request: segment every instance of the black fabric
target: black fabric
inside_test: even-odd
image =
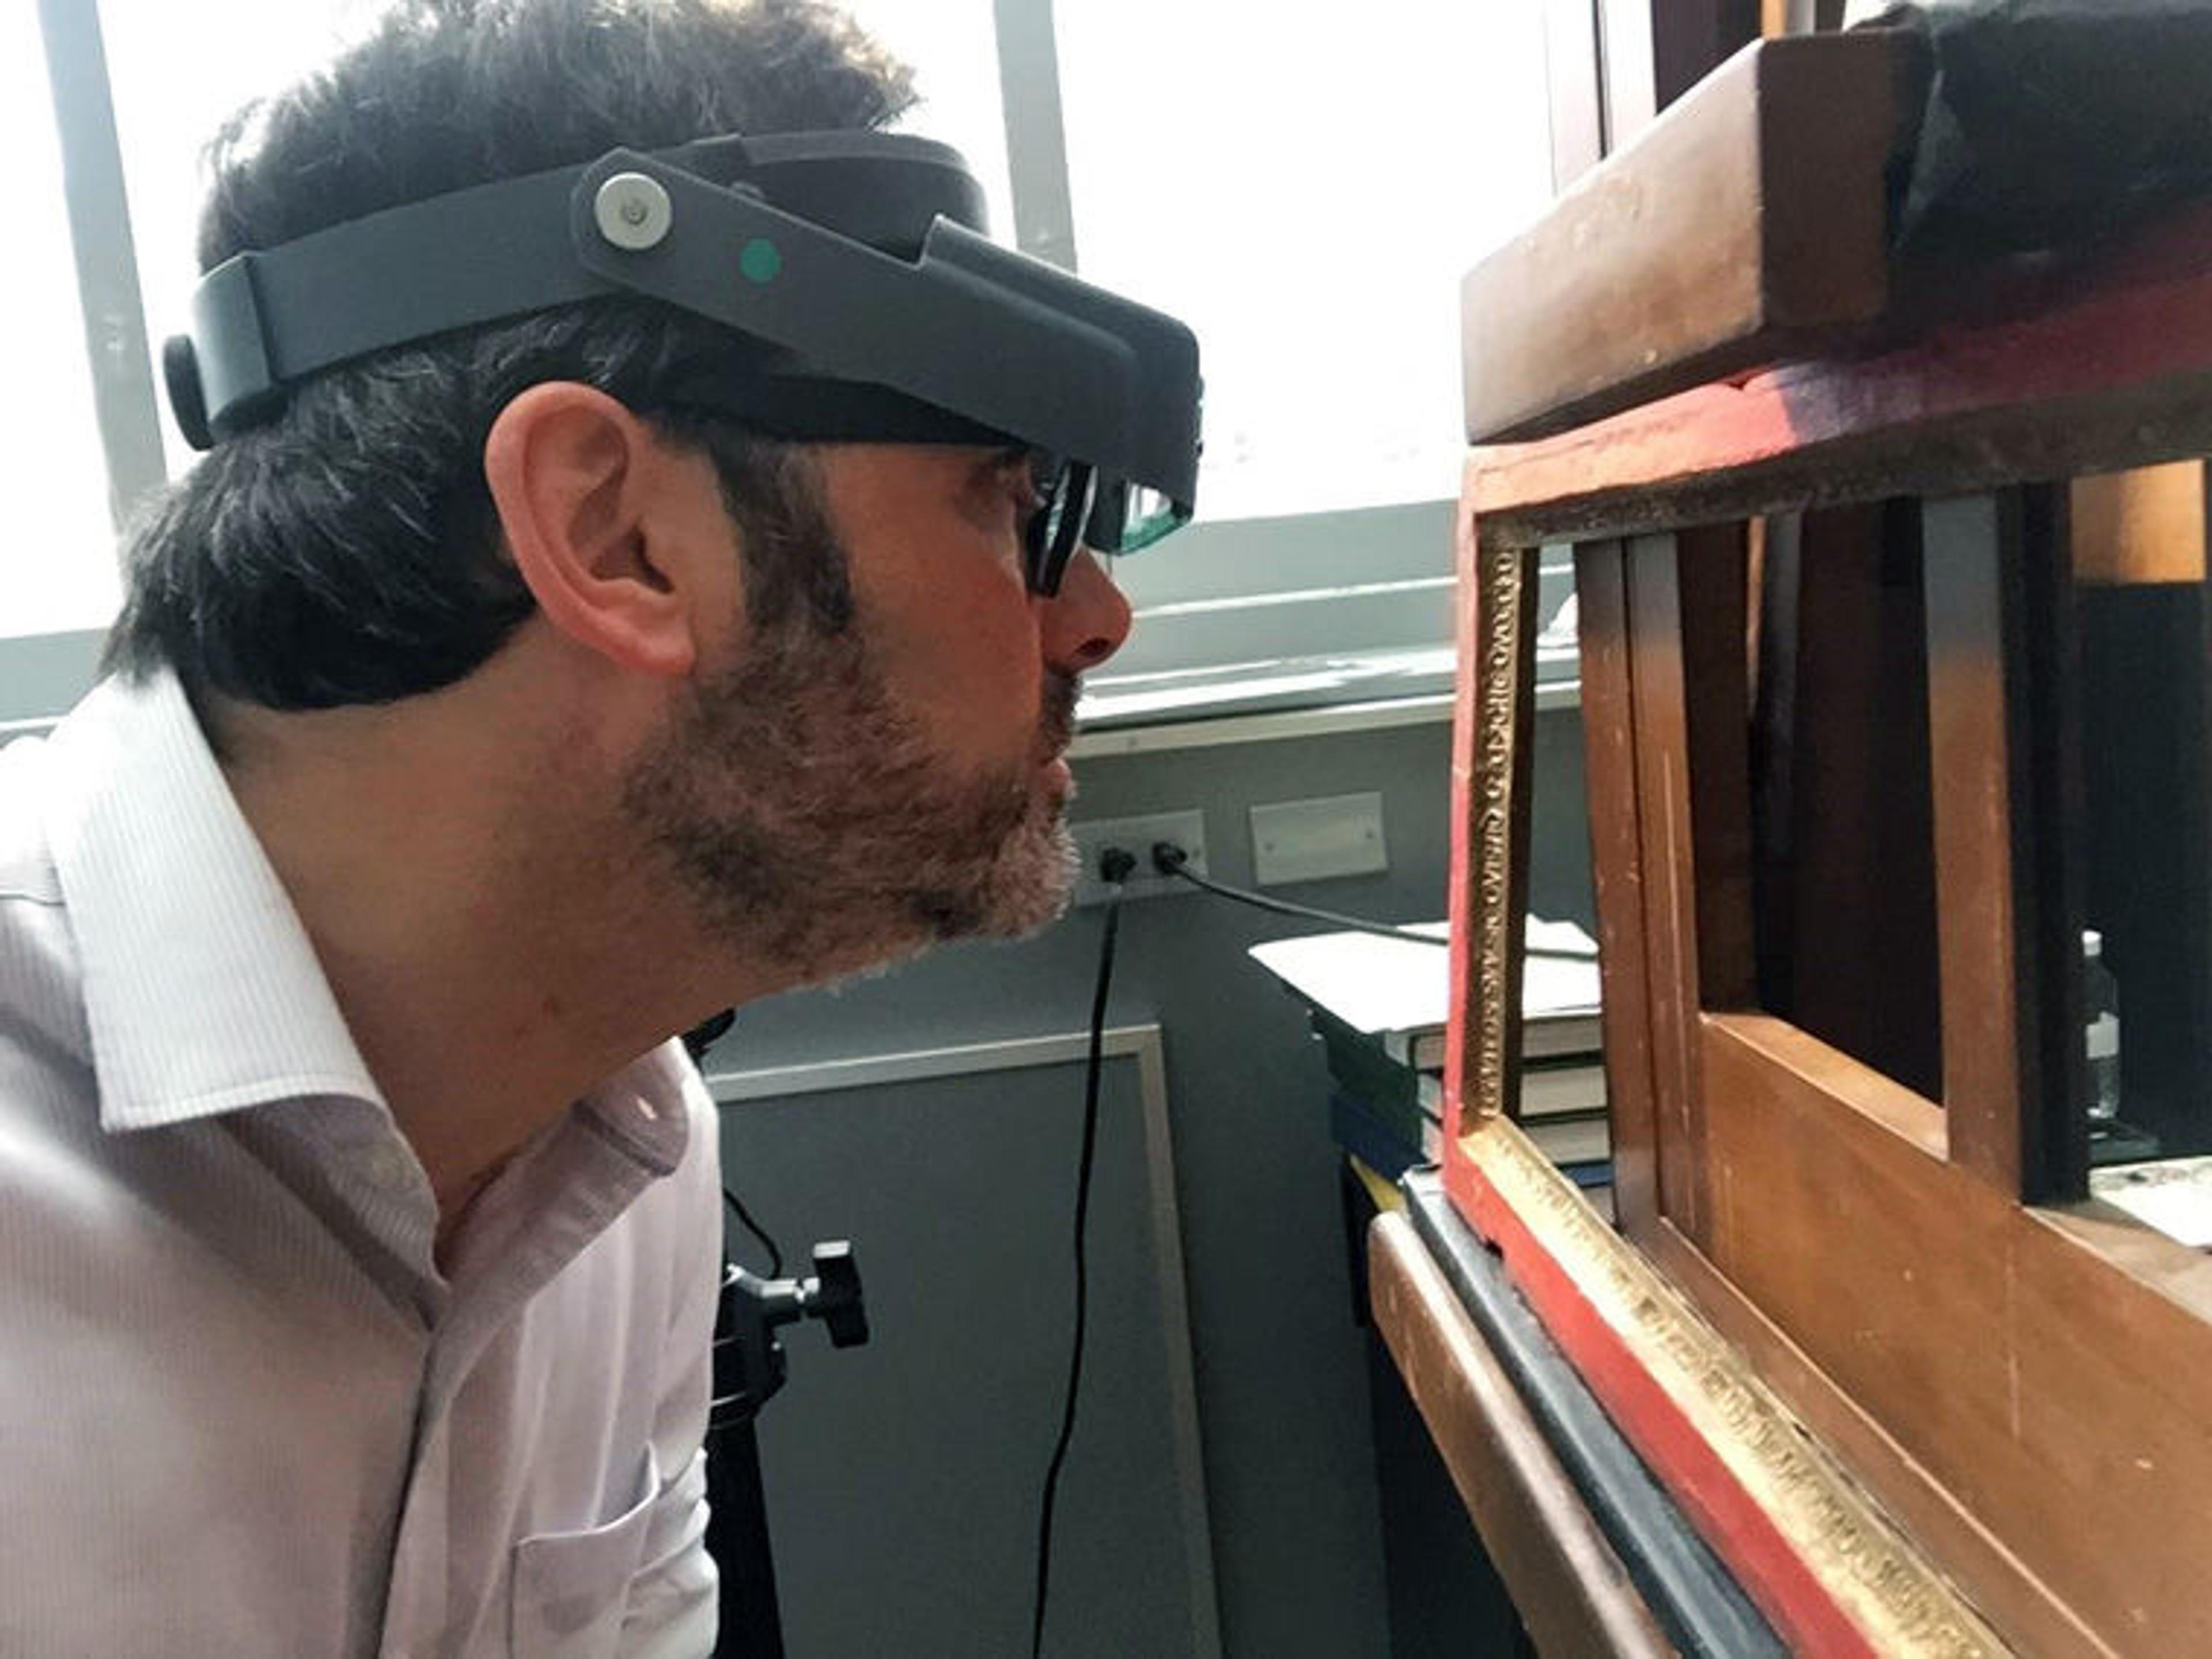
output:
[[[1924,110],[1893,223],[1895,249],[1906,258],[1971,258],[2092,246],[2124,228],[2212,191],[2212,7],[2201,0],[1941,0],[1896,7],[1867,26],[1911,28],[1927,40],[1932,69]]]
[[[762,371],[756,358],[734,356],[724,363],[698,366],[672,386],[665,401],[672,408],[687,408],[730,417],[763,435],[793,442],[936,443],[1012,448],[1018,441],[992,428],[879,385]]]

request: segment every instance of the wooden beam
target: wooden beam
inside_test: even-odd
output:
[[[2015,483],[2199,457],[2212,450],[2212,311],[2204,270],[2212,264],[2212,210],[2167,225],[2029,315],[1929,321],[1911,343],[1868,356],[1796,363],[1734,385],[1710,385],[1545,441],[1476,450],[1469,463],[1466,497],[1487,539],[1514,546],[1620,535],[1904,494],[1958,495]]]
[[[1371,1224],[1369,1248],[1370,1293],[1375,1320],[1480,1534],[1539,1650],[1546,1655],[1668,1656],[1673,1651],[1503,1366],[1405,1217],[1386,1212]]]
[[[1889,297],[1884,173],[1907,112],[1918,58],[1900,32],[1760,42],[1745,49],[1629,146],[1582,178],[1536,225],[1481,263],[1466,276],[1462,292],[1467,434],[1478,443],[1556,431],[1647,399],[1856,333],[1881,315]]]
[[[2097,586],[2203,582],[2206,577],[2206,467],[2203,461],[2193,460],[2076,478],[2071,482],[2072,571],[2075,582]]]

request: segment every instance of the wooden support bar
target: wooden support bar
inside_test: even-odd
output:
[[[1553,433],[1652,398],[1850,337],[1881,316],[1889,296],[1884,174],[1899,134],[1917,114],[1918,54],[1910,36],[1899,32],[1759,42],[1741,51],[1562,197],[1540,221],[1471,270],[1462,287],[1467,431],[1473,442]],[[1655,106],[1648,17],[1641,74],[1612,74],[1608,112],[1615,144]],[[1648,12],[1640,0],[1620,11]]]
[[[1617,1211],[1627,1235],[1642,1242],[1660,1218],[1658,1170],[1659,1136],[1647,974],[1647,951],[1642,835],[1632,757],[1636,719],[1631,662],[1626,548],[1617,540],[1580,544],[1575,556],[1593,878],[1599,923],[1603,1040]]]
[[[2014,969],[2015,947],[2012,890],[2014,739],[2008,713],[2005,641],[2006,582],[2007,500],[1986,495],[1929,503],[1923,515],[1931,770],[1936,852],[1943,1083],[1950,1158],[2013,1196],[2021,1191],[2021,1058]]]
[[[1656,1112],[1660,1211],[1692,1237],[1704,1238],[1710,1208],[1701,1125],[1702,1092],[1694,1034],[1704,997],[1700,961],[1700,888],[1697,878],[1697,828],[1692,791],[1705,782],[1691,767],[1688,653],[1692,641],[1684,627],[1680,564],[1715,532],[1704,537],[1641,537],[1627,547],[1626,592],[1633,650],[1634,763],[1644,902],[1645,975]],[[1749,960],[1747,903],[1742,957]],[[1734,635],[1741,681],[1741,632]],[[1741,580],[1740,535],[1735,575]],[[1721,890],[1716,898],[1748,896]]]
[[[1405,1218],[1388,1212],[1376,1218],[1370,1233],[1370,1292],[1375,1319],[1480,1533],[1540,1651],[1547,1655],[1665,1656],[1673,1651],[1507,1374]]]
[[[2212,210],[2162,226],[2090,279],[2075,272],[2069,289],[2025,315],[1929,322],[1913,343],[1873,355],[1792,364],[1735,385],[1709,385],[1547,441],[1477,451],[1470,461],[1466,497],[1487,539],[1512,546],[1622,535],[1903,494],[1957,495],[2019,482],[2191,458],[2212,453],[2212,307],[2204,304],[2204,271],[2212,266]]]
[[[1937,872],[1944,1097],[1950,1158],[2014,1198],[2064,1195],[2081,1182],[2086,1130],[2075,1123],[2079,1017],[2073,957],[2078,947],[2078,902],[2062,834],[2071,736],[2064,662],[2071,632],[2053,612],[2065,574],[2050,491],[2014,491],[1929,503],[1923,511],[1930,746]]]

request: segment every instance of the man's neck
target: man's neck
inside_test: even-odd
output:
[[[714,1011],[777,988],[769,975],[734,973],[626,852],[609,803],[616,792],[584,743],[550,741],[526,710],[452,707],[438,701],[497,699],[496,684],[383,708],[284,714],[228,708],[218,712],[229,783],[301,917],[363,1058],[429,1177],[446,1229],[510,1155],[597,1083],[670,1035]]]

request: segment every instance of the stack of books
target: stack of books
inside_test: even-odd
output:
[[[1324,1047],[1332,1082],[1330,1119],[1333,1135],[1346,1152],[1388,1179],[1439,1157],[1443,1111],[1441,1078],[1449,995],[1447,954],[1442,950],[1366,933],[1342,932],[1254,946],[1251,954],[1306,1003],[1315,1032]],[[1595,943],[1577,926],[1530,917],[1528,923],[1522,1001],[1522,1080],[1516,1115],[1534,1142],[1609,1214],[1612,1175]]]

